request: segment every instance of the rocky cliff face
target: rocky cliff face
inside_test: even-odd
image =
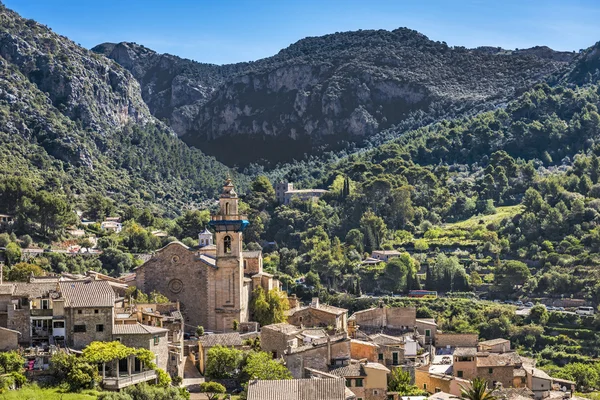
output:
[[[197,201],[215,194],[228,170],[224,165],[181,142],[170,128],[155,118],[142,98],[140,84],[126,68],[103,56],[80,47],[68,39],[33,21],[24,19],[0,4],[0,178],[12,175],[29,176],[42,186],[58,187],[75,195],[96,190],[136,202],[155,202],[176,211],[185,202]]]
[[[237,155],[235,162],[242,164],[263,159],[267,161],[286,161],[312,152],[363,140],[384,129],[407,120],[456,116],[476,105],[488,102],[502,102],[514,95],[515,91],[527,87],[564,68],[575,55],[562,53],[543,47],[514,51],[492,48],[466,49],[432,41],[417,32],[402,28],[390,32],[385,30],[348,32],[304,39],[283,50],[275,56],[252,63],[218,66],[194,63],[171,56],[158,54],[131,44],[103,45],[95,49],[106,54],[130,70],[141,82],[145,98],[154,114],[167,116],[172,127],[187,141],[218,157]]]

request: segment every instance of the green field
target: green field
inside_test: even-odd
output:
[[[505,218],[510,218],[523,211],[524,207],[521,205],[517,205],[513,206],[506,206],[496,207],[496,213],[489,215],[482,215],[474,216],[466,220],[444,225],[444,229],[453,229],[474,230],[480,227],[484,227],[492,223],[497,223],[501,221]]]
[[[40,388],[36,386],[27,386],[21,389],[13,391],[9,391],[0,394],[0,400],[95,400],[99,392],[90,390],[77,393],[69,393],[60,388]]]

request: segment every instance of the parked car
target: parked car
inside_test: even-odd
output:
[[[594,315],[594,311],[593,307],[585,306],[581,306],[577,308],[576,313],[576,314],[581,315]]]
[[[522,306],[524,305],[522,301],[516,301],[514,304],[517,306]]]
[[[532,307],[535,305],[531,302],[528,302],[524,304],[526,307]]]
[[[547,309],[549,311],[555,311],[556,309],[556,308],[552,306],[548,306]]]
[[[565,311],[565,308],[563,307],[557,307],[556,309],[559,311]]]

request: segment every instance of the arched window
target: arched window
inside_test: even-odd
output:
[[[223,241],[224,247],[224,253],[231,253],[231,237],[229,236],[225,236]]]
[[[228,215],[229,215],[229,203],[225,203],[225,214]]]

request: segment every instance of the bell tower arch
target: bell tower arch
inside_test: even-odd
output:
[[[210,225],[214,227],[216,242],[216,256],[214,274],[214,278],[209,285],[209,298],[213,304],[209,310],[213,320],[215,329],[220,332],[232,330],[234,320],[244,323],[247,316],[247,303],[243,291],[244,280],[242,247],[243,231],[248,225],[247,216],[238,214],[239,199],[233,185],[231,179],[227,179],[219,199],[219,211],[211,217]]]

